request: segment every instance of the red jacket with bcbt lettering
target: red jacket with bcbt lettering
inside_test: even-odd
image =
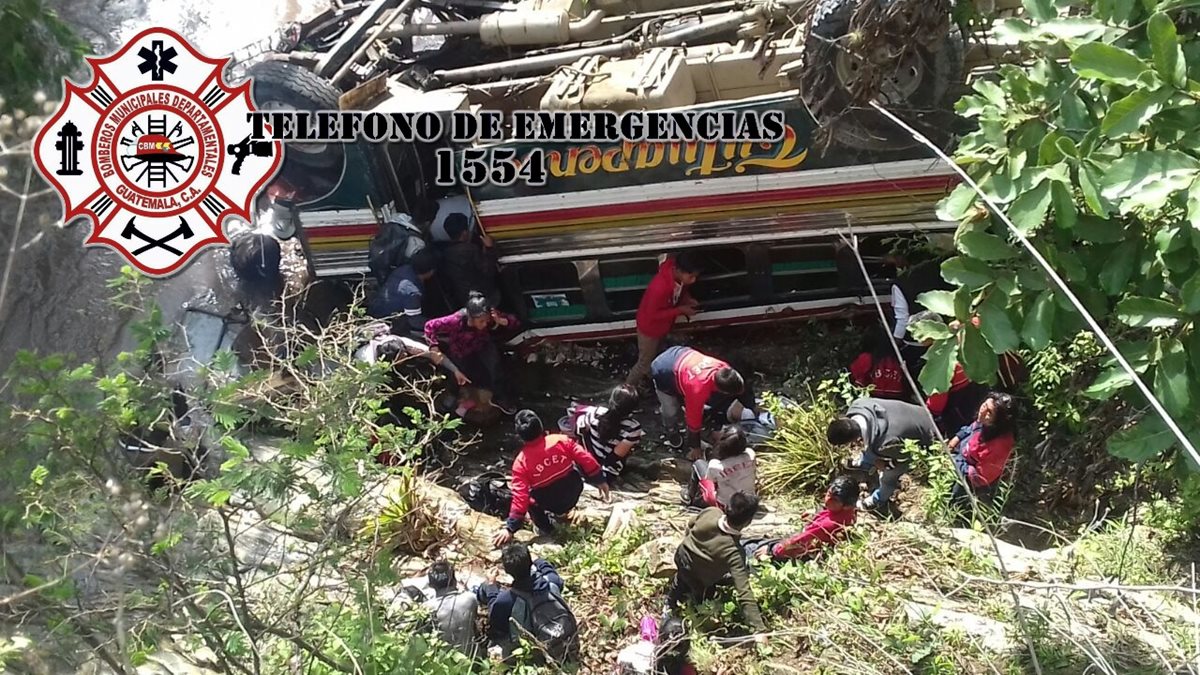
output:
[[[553,493],[560,482],[580,480],[575,471],[576,464],[591,481],[602,477],[600,464],[584,447],[574,440],[562,434],[548,434],[540,438],[526,443],[517,455],[512,468],[512,498],[509,517],[506,524],[511,531],[520,529],[531,501],[553,501]]]

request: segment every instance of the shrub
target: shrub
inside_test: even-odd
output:
[[[798,492],[820,492],[826,488],[830,479],[837,472],[843,453],[830,444],[826,438],[828,423],[845,409],[846,405],[867,392],[850,384],[847,376],[843,374],[836,380],[823,380],[814,388],[808,387],[808,401],[802,405],[791,404],[774,397],[766,397],[766,406],[775,416],[777,429],[760,456],[759,473],[763,493],[777,495]]]

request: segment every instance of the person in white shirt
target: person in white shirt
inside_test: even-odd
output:
[[[372,337],[354,352],[354,359],[364,363],[374,363],[384,360],[394,361],[401,358],[414,357],[426,358],[451,373],[460,386],[470,385],[470,381],[448,357],[441,353],[432,351],[426,344],[417,340],[392,334],[387,324],[380,322],[374,322],[367,327],[367,331]]]
[[[694,463],[692,477],[688,492],[688,502],[696,507],[717,506],[724,509],[734,494],[743,492],[750,496],[756,496],[756,457],[753,449],[748,448],[745,430],[739,425],[731,424],[724,427],[717,436],[713,450],[716,457],[710,460],[699,459]]]

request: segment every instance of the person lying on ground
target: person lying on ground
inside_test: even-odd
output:
[[[740,492],[749,495],[756,495],[756,459],[754,450],[748,447],[746,433],[740,425],[731,424],[724,427],[718,434],[713,447],[714,459],[708,460],[701,459],[694,462],[686,501],[689,505],[698,507],[715,506],[726,510],[733,495]]]
[[[534,606],[546,602],[553,603],[560,613],[570,611],[561,595],[565,583],[553,565],[542,559],[533,560],[526,546],[514,543],[505,547],[501,554],[503,570],[513,579],[510,588],[501,588],[493,574],[486,582],[475,589],[476,599],[488,607],[487,637],[490,644],[500,647],[506,657],[519,643],[519,636],[536,636],[540,632],[537,623],[543,616]],[[572,618],[565,623],[573,624]],[[572,639],[574,635],[562,637]]]
[[[423,334],[426,321],[423,311],[423,303],[425,283],[434,275],[436,260],[431,251],[426,248],[415,253],[407,263],[396,267],[379,287],[368,306],[368,314],[374,318],[387,319],[391,322],[392,332],[398,335],[408,335],[419,336]]]
[[[792,560],[808,560],[824,549],[832,546],[845,537],[849,529],[856,521],[856,507],[859,496],[859,484],[848,476],[842,475],[833,480],[825,495],[823,508],[801,531],[784,538],[748,540],[743,544],[747,556],[782,563]]]
[[[434,593],[434,597],[424,601],[440,638],[469,657],[473,658],[477,655],[478,643],[476,628],[476,619],[479,603],[475,593],[467,590],[461,590],[458,586],[453,565],[446,560],[434,562],[428,573],[428,582]]]
[[[442,248],[439,278],[446,288],[452,302],[460,306],[469,302],[471,291],[480,292],[492,305],[500,302],[496,281],[498,270],[493,241],[487,234],[476,238],[468,216],[461,213],[452,213],[445,218],[444,228],[447,236],[451,241]]]
[[[757,497],[743,493],[737,493],[732,496],[725,511],[715,507],[706,508],[689,522],[685,535],[675,554],[676,573],[668,592],[668,609],[674,611],[683,600],[699,601],[709,598],[717,583],[727,575],[731,575],[744,622],[757,633],[765,632],[765,625],[749,582],[750,572],[741,543],[741,530],[750,523],[760,504]],[[764,641],[763,636],[758,636],[757,641]]]
[[[883,333],[877,326],[870,329],[862,351],[849,366],[851,380],[855,385],[863,387],[872,387],[871,393],[873,397],[899,400],[907,400],[911,394],[900,361],[896,358],[892,335]]]
[[[947,444],[953,455],[953,463],[961,479],[954,484],[950,498],[951,507],[959,514],[968,513],[972,510],[971,493],[978,499],[991,499],[1013,450],[1016,419],[1016,405],[1012,396],[1006,393],[992,392],[979,407],[976,419],[972,424],[964,426]]]
[[[925,446],[931,445],[938,436],[937,429],[924,407],[899,401],[875,398],[862,398],[852,403],[844,415],[830,422],[827,431],[827,439],[833,446],[862,445],[862,455],[849,463],[848,468],[879,472],[879,486],[872,494],[858,504],[858,508],[883,513],[888,512],[890,501],[899,486],[901,476],[908,471],[910,459],[904,449],[904,441],[911,440]]]
[[[470,380],[445,354],[431,349],[428,345],[415,339],[394,335],[386,324],[377,322],[369,325],[366,330],[373,336],[355,351],[354,359],[366,363],[376,363],[382,361],[395,363],[404,359],[417,357],[425,359],[446,370],[454,377],[457,384],[464,385],[470,384]]]
[[[725,362],[688,347],[677,346],[668,349],[652,361],[651,373],[660,405],[664,430],[668,438],[668,445],[676,449],[685,445],[678,429],[681,411],[686,421],[688,459],[695,461],[702,457],[700,439],[704,418],[704,407],[715,392],[739,397],[746,387],[742,376]]]
[[[686,251],[674,256],[668,256],[650,282],[640,301],[636,316],[638,359],[624,383],[633,387],[640,387],[649,373],[653,360],[658,354],[662,341],[669,333],[680,316],[689,317],[696,315],[698,302],[687,291],[698,279],[701,271],[698,255]]]
[[[512,393],[506,376],[503,372],[497,336],[500,332],[515,333],[519,328],[519,322],[515,316],[496,310],[481,293],[472,293],[464,308],[450,315],[430,320],[425,324],[424,336],[432,351],[450,356],[474,386],[494,393],[495,405],[503,410],[508,410],[511,403]]]
[[[609,488],[600,464],[586,449],[574,440],[563,434],[547,434],[538,415],[531,410],[521,410],[516,415],[515,423],[517,434],[524,443],[513,462],[512,471],[512,499],[509,515],[503,527],[493,538],[493,542],[498,548],[510,542],[513,534],[521,528],[527,512],[541,535],[546,535],[555,531],[549,515],[564,516],[574,509],[583,491],[583,475],[599,489],[602,499],[608,500]]]
[[[575,432],[581,443],[603,467],[607,480],[610,484],[621,475],[625,465],[625,459],[636,450],[644,434],[641,425],[633,415],[640,400],[636,389],[628,385],[621,385],[613,389],[607,406],[574,406],[568,415],[575,420]]]

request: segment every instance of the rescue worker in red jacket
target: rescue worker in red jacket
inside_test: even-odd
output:
[[[679,316],[692,317],[697,311],[697,301],[690,295],[688,288],[696,282],[700,273],[700,267],[697,257],[689,252],[683,252],[673,257],[668,257],[661,265],[642,296],[636,315],[638,358],[625,383],[630,386],[639,387],[650,372],[652,361],[658,354],[663,339],[668,335]]]
[[[601,497],[607,501],[609,489],[600,464],[586,449],[574,440],[562,434],[546,434],[541,420],[535,412],[526,409],[516,413],[515,424],[518,435],[524,443],[513,463],[511,484],[512,496],[510,511],[504,527],[492,539],[497,548],[510,542],[513,534],[521,528],[527,512],[541,534],[551,533],[554,528],[549,516],[553,514],[560,516],[567,514],[576,506],[583,490],[583,477],[598,487]]]
[[[979,408],[975,422],[962,428],[947,444],[953,454],[953,462],[962,480],[955,483],[950,498],[952,507],[961,514],[967,511],[971,504],[970,493],[980,498],[989,498],[1003,473],[1014,447],[1015,403],[1011,395],[1003,393],[990,393]]]
[[[688,459],[694,461],[701,458],[700,439],[704,418],[704,406],[714,394],[739,397],[745,392],[745,384],[741,375],[727,363],[688,347],[678,346],[668,349],[652,361],[651,374],[660,403],[664,429],[668,436],[668,445],[674,448],[682,447],[683,441],[678,430],[680,412],[686,418]],[[754,409],[753,402],[741,401],[744,408]]]

